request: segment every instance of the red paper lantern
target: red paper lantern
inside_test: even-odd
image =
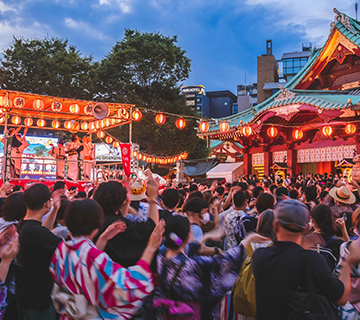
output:
[[[142,113],[137,109],[133,112],[132,116],[133,118],[133,120],[138,121],[142,118]]]
[[[332,134],[333,130],[331,126],[327,125],[323,127],[322,132],[324,136],[330,136]]]
[[[224,133],[229,131],[230,127],[228,123],[226,121],[222,121],[224,122],[221,122],[219,126],[220,130],[220,131]]]
[[[25,126],[29,127],[33,125],[33,119],[29,117],[25,119],[24,122]]]
[[[97,134],[98,138],[103,139],[105,136],[106,135],[104,131],[98,131]]]
[[[51,124],[54,129],[56,129],[60,127],[60,122],[57,120],[52,121],[52,124]]]
[[[0,119],[0,123],[4,123],[5,119],[5,117],[1,117]]]
[[[64,124],[64,128],[68,130],[72,129],[73,127],[73,123],[70,121],[65,121]]]
[[[39,119],[37,122],[37,126],[39,127],[43,127],[47,124],[46,123],[44,119]]]
[[[155,120],[159,125],[160,123],[160,125],[165,123],[166,119],[166,118],[163,114],[159,113],[161,114],[156,115]]]
[[[303,131],[299,129],[295,129],[297,130],[294,130],[292,136],[293,134],[293,138],[296,140],[298,140],[302,139],[303,135]]]
[[[120,144],[118,141],[114,141],[113,143],[113,147],[115,148],[119,148]],[[136,157],[136,156],[137,155],[133,156]]]
[[[60,101],[54,101],[51,106],[52,110],[55,112],[60,112],[62,109],[62,105]]]
[[[14,100],[14,106],[18,108],[23,108],[25,105],[25,99],[21,97],[16,97]]]
[[[87,115],[92,115],[92,106],[90,105],[86,105],[84,108],[84,113]]]
[[[106,143],[111,144],[113,142],[113,138],[111,136],[107,136],[105,139]]]
[[[0,106],[3,107],[9,107],[10,105],[10,101],[7,97],[3,96],[0,96]]]
[[[132,152],[132,157],[135,158],[136,158],[137,154],[137,152],[135,151]]]
[[[95,131],[96,129],[95,122],[91,122],[90,125],[90,131]]]
[[[178,118],[180,119],[177,119],[176,123],[176,127],[179,129],[181,129],[185,128],[186,124],[185,120],[182,118]]]
[[[81,125],[81,129],[87,131],[89,128],[89,123],[87,122],[82,122]]]
[[[348,124],[345,126],[345,130],[346,134],[351,135],[349,134],[354,134],[356,131],[356,126],[353,124]]]
[[[78,114],[80,110],[80,108],[78,104],[74,104],[70,105],[69,109],[72,114]]]
[[[199,130],[204,133],[208,131],[209,129],[209,125],[206,121],[202,121],[199,126]]]
[[[145,155],[142,156],[142,161],[146,161],[147,160],[147,156]]]
[[[20,124],[21,120],[22,119],[18,116],[13,116],[11,120],[13,124],[17,125]]]
[[[37,110],[42,110],[44,106],[44,102],[40,99],[37,99],[33,101],[33,108]]]
[[[140,160],[141,160],[142,156],[140,153],[137,155],[137,159]]]
[[[151,158],[151,163],[155,163],[156,162],[156,158],[154,157]]]
[[[242,132],[244,136],[249,137],[251,135],[253,130],[252,129],[250,126],[245,126],[242,128]]]
[[[273,127],[268,128],[267,132],[268,136],[272,138],[276,137],[278,133],[278,129],[276,127],[272,126]]]

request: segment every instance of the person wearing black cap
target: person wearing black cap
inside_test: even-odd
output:
[[[350,280],[350,269],[352,265],[358,262],[357,259],[352,257],[343,262],[339,277],[334,276],[325,260],[321,255],[314,251],[308,250],[304,255],[304,250],[301,246],[302,235],[308,231],[309,216],[309,212],[306,206],[297,200],[290,199],[281,201],[275,208],[274,223],[273,223],[277,241],[271,247],[261,248],[257,249],[254,253],[252,262],[253,272],[255,278],[256,300],[256,320],[262,320],[264,319],[269,320],[288,319],[292,311],[291,307],[287,304],[287,293],[297,291],[297,289],[306,287],[306,268],[302,268],[303,256],[306,256],[312,281],[318,294],[325,296],[329,301],[338,305],[344,305],[347,301],[349,297],[351,287]]]

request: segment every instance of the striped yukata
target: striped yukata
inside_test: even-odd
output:
[[[61,289],[68,293],[76,294],[83,293],[90,304],[97,307],[100,316],[92,319],[131,319],[141,306],[144,298],[151,293],[154,287],[150,267],[145,261],[141,260],[133,267],[125,268],[111,260],[107,254],[97,249],[91,240],[85,237],[76,237],[66,242],[61,242],[55,251],[50,264],[50,272],[55,282],[59,285]],[[70,319],[63,310],[61,319],[65,320]]]

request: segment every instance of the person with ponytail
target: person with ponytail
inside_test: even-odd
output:
[[[317,236],[320,240],[313,243],[312,249],[320,253],[325,259],[328,263],[331,270],[335,270],[334,269],[336,265],[339,260],[340,250],[340,246],[343,240],[339,239],[335,236],[335,226],[331,209],[326,205],[322,204],[315,206],[311,213],[311,223],[315,230],[313,235],[311,235],[314,240],[314,235]]]

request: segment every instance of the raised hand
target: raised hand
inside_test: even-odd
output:
[[[110,240],[118,234],[124,232],[126,229],[126,223],[120,220],[116,222],[115,222],[108,227],[103,233],[101,236],[104,239],[102,240],[108,241]]]

